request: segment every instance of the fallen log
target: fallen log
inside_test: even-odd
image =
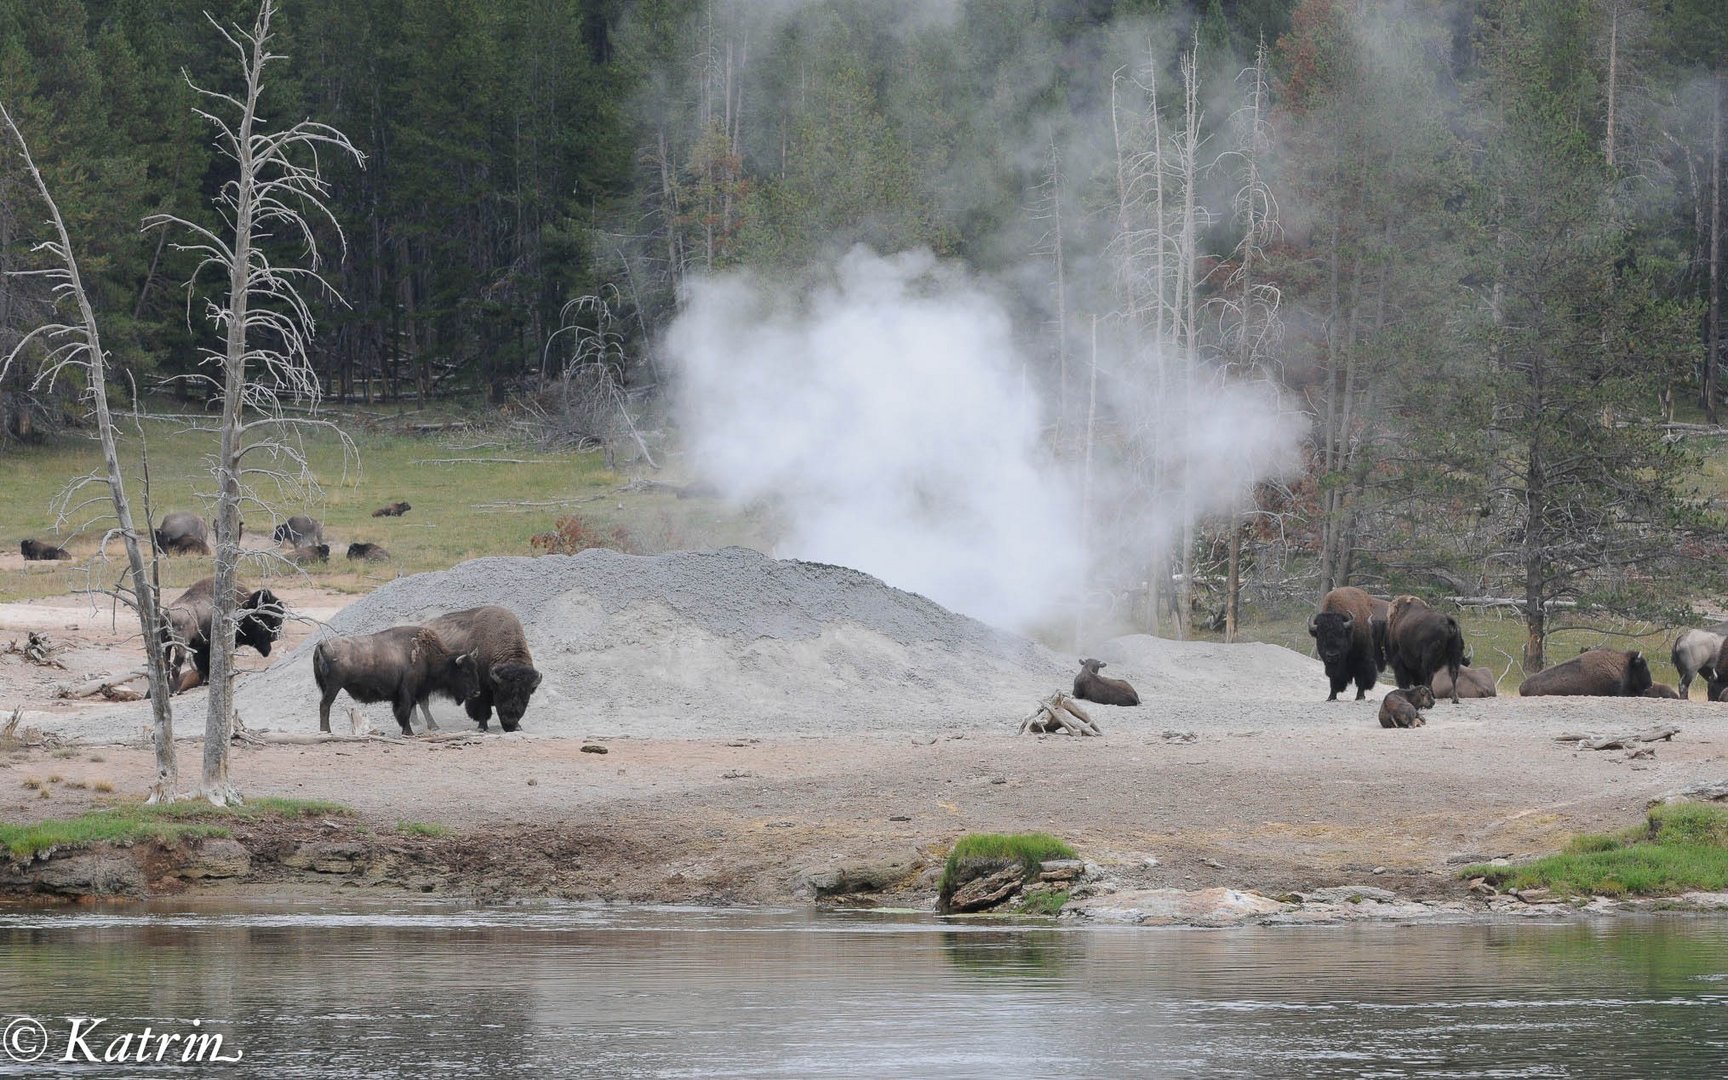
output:
[[[1556,736],[1555,741],[1577,743],[1577,749],[1599,750],[1636,748],[1637,744],[1671,740],[1681,730],[1674,726],[1658,726],[1642,732],[1614,735],[1583,734],[1571,733]]]
[[[1102,736],[1102,731],[1086,712],[1066,693],[1058,691],[1039,702],[1034,712],[1021,722],[1017,733],[1024,733],[1029,730],[1036,734],[1057,732],[1085,736]]]

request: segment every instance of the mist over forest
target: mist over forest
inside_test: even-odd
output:
[[[341,242],[321,225],[326,276],[342,299],[322,303],[309,353],[327,406],[474,402],[633,453],[677,449],[678,468],[739,504],[772,499],[785,523],[784,554],[852,565],[1004,626],[1112,616],[1166,632],[1234,631],[1244,605],[1269,609],[1346,583],[1518,604],[1540,668],[1545,621],[1557,603],[1638,616],[1671,615],[1719,583],[1721,509],[1699,480],[1721,410],[1722,200],[1728,33],[1718,0],[1457,0],[1448,3],[1258,0],[706,0],[288,0],[281,5],[266,115],[333,125],[365,158],[322,162]],[[56,0],[0,8],[0,96],[30,144],[79,249],[119,386],[196,405],[198,349],[210,333],[188,288],[196,258],[139,223],[153,213],[212,223],[211,196],[228,178],[190,87],[226,87],[228,56],[208,20],[249,24],[256,5],[183,0]],[[85,423],[78,384],[37,382],[46,354],[25,349],[0,383],[9,441]],[[35,267],[42,215],[12,146],[0,153],[0,271]],[[13,276],[0,285],[0,354],[51,314],[47,286]]]

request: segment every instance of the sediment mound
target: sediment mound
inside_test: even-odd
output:
[[[1202,641],[1178,641],[1140,634],[1117,637],[1097,646],[1092,655],[1108,663],[1104,674],[1125,679],[1134,684],[1143,702],[1154,700],[1323,701],[1330,688],[1321,661],[1274,644],[1247,642],[1230,644]]]
[[[267,671],[247,679],[237,690],[236,707],[249,728],[316,731],[317,696],[309,659],[316,640],[331,633],[367,633],[482,604],[501,604],[521,618],[543,680],[523,721],[524,731],[571,736],[606,733],[670,737],[819,734],[996,727],[1010,731],[1037,698],[1070,681],[1069,664],[1039,645],[993,628],[852,569],[769,557],[741,548],[640,557],[596,549],[570,556],[484,558],[443,571],[397,579],[344,609],[324,630]],[[437,700],[432,711],[446,729],[471,726],[457,705]],[[387,705],[365,709],[378,730],[395,730]],[[340,696],[333,711],[332,728],[344,730],[349,698]]]

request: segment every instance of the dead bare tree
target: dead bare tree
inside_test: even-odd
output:
[[[50,348],[37,384],[48,384],[67,368],[82,367],[88,376],[87,395],[95,410],[105,472],[94,480],[106,482],[116,525],[103,539],[118,535],[126,551],[131,584],[128,601],[138,614],[151,690],[156,773],[148,798],[149,803],[171,802],[176,796],[178,780],[167,669],[157,584],[147,572],[119,461],[115,426],[108,406],[107,363],[93,309],[85,289],[62,216],[31,155],[26,140],[9,113],[0,104],[0,117],[17,143],[29,173],[47,209],[56,238],[37,245],[34,250],[48,255],[56,265],[23,273],[38,275],[50,282],[56,301],[76,306],[77,321],[45,323],[23,337],[0,363],[0,379],[27,344],[40,335]]]
[[[189,289],[208,268],[227,277],[222,302],[206,298],[206,317],[224,336],[223,349],[204,349],[206,363],[222,377],[198,376],[221,388],[223,405],[216,465],[214,628],[232,628],[235,619],[241,502],[262,501],[248,476],[262,474],[279,482],[310,483],[303,449],[283,435],[313,424],[335,429],[330,422],[283,413],[284,398],[315,407],[321,389],[306,352],[316,324],[303,290],[308,285],[334,298],[335,292],[320,275],[317,241],[307,215],[324,219],[341,240],[341,229],[324,202],[328,192],[317,158],[320,148],[332,148],[363,163],[363,155],[335,128],[307,120],[274,131],[258,116],[267,65],[283,57],[269,51],[275,0],[262,0],[251,30],[209,21],[236,52],[244,87],[240,97],[191,85],[211,106],[194,110],[215,128],[217,149],[235,166],[236,175],[213,198],[225,231],[220,233],[172,214],[146,218],[146,227],[170,227],[193,237],[177,247],[201,256]],[[233,720],[233,631],[214,632],[201,794],[216,806],[240,802],[227,768]],[[299,241],[302,266],[277,264],[269,248],[283,236]],[[242,470],[242,457],[256,451],[271,461],[266,468]],[[283,464],[299,468],[298,480],[285,471]]]

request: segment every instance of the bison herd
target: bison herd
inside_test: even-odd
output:
[[[1496,681],[1492,672],[1470,666],[1461,629],[1455,617],[1435,611],[1419,598],[1407,595],[1384,601],[1354,587],[1340,587],[1326,594],[1307,626],[1329,682],[1331,702],[1354,682],[1360,701],[1389,666],[1399,688],[1384,697],[1379,717],[1383,727],[1415,727],[1424,723],[1419,711],[1439,698],[1496,697]],[[1684,698],[1694,677],[1704,676],[1710,700],[1728,700],[1728,622],[1705,629],[1682,631],[1673,647],[1673,662],[1680,675],[1679,689],[1653,681],[1648,662],[1640,651],[1596,647],[1527,678],[1519,687],[1520,696],[1598,696]]]

